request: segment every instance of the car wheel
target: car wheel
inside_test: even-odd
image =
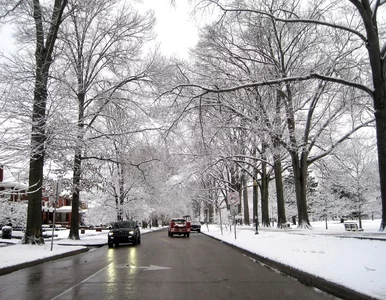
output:
[[[141,237],[139,235],[137,243],[140,244],[141,244]]]
[[[188,232],[186,236],[188,239],[190,235]]]
[[[173,237],[173,233],[170,233],[170,237]]]
[[[170,232],[168,230],[168,235],[170,238]]]
[[[200,233],[200,230],[196,231],[199,233]]]
[[[108,243],[108,247],[111,248],[113,248],[113,243]]]
[[[115,243],[115,247],[118,247],[119,245],[119,243]]]

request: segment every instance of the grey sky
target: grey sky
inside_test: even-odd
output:
[[[191,16],[191,7],[187,0],[178,0],[175,6],[170,6],[170,0],[142,0],[142,4],[138,4],[138,9],[154,9],[157,19],[157,24],[155,29],[157,36],[157,42],[160,43],[160,49],[164,55],[169,56],[175,54],[181,57],[186,57],[188,53],[188,49],[196,45],[198,38],[194,20]],[[12,34],[10,25],[0,25],[0,51],[8,51],[12,50]]]

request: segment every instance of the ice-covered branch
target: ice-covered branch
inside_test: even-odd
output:
[[[308,164],[310,165],[316,161],[328,155],[340,144],[349,138],[353,133],[357,131],[361,128],[369,126],[372,123],[374,123],[374,119],[371,119],[353,128],[333,144],[330,146],[331,147],[319,155],[316,156],[308,160]]]
[[[237,91],[243,89],[256,87],[274,85],[279,83],[288,82],[296,82],[309,80],[314,79],[318,79],[330,82],[338,83],[347,86],[353,87],[361,90],[373,97],[373,91],[365,85],[340,78],[328,76],[317,73],[313,73],[303,76],[298,76],[288,77],[270,80],[258,82],[253,82],[245,84],[222,88],[217,88],[205,87],[201,85],[195,84],[184,84],[176,86],[174,89],[180,89],[186,87],[201,89],[206,93],[221,93],[232,92]]]
[[[254,13],[266,16],[278,22],[293,23],[299,23],[320,25],[342,30],[349,32],[350,32],[356,35],[362,40],[366,43],[367,39],[363,34],[358,31],[348,27],[337,24],[330,23],[317,20],[307,19],[300,19],[302,18],[294,19],[289,19],[279,18],[270,13],[264,11],[251,9],[241,8],[233,9],[224,7],[217,2],[213,1],[212,2],[219,7],[222,11],[227,12],[234,12],[239,13],[241,12]],[[382,3],[386,0],[381,0]]]

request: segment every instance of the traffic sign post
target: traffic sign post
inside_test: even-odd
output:
[[[233,192],[231,193],[230,193],[228,197],[228,201],[229,205],[239,205],[240,203],[240,198],[238,194],[239,193]]]
[[[59,200],[59,195],[61,191],[62,182],[61,178],[60,180],[54,182],[54,194],[50,201],[53,201],[51,200],[52,198],[54,199],[53,204],[54,208],[53,215],[52,229],[51,246],[51,251],[53,251],[53,242],[55,226],[56,210],[57,203]]]
[[[230,208],[230,213],[232,217],[235,217],[238,213],[238,209],[237,205],[231,205]]]
[[[238,193],[237,192],[233,192],[229,194],[228,199],[228,203],[230,206],[230,212],[233,217],[234,225],[234,229],[235,239],[237,239],[236,230],[236,216],[238,213],[238,206],[240,203],[240,198]]]

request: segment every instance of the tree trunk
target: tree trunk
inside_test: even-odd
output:
[[[27,222],[26,231],[24,236],[23,243],[32,244],[44,244],[44,240],[42,237],[41,224],[42,226],[42,207],[41,203],[42,199],[42,189],[44,158],[44,153],[40,152],[45,150],[39,150],[40,154],[33,154],[30,160],[29,185],[28,198],[28,203]],[[32,145],[37,144],[39,140],[32,135]],[[42,148],[44,143],[41,143]]]
[[[79,206],[80,192],[81,170],[81,150],[77,148],[76,150],[74,162],[73,181],[72,207],[71,218],[71,222],[69,235],[69,239],[80,240],[79,233]]]
[[[240,200],[238,206],[237,204],[237,209],[238,215],[241,215],[242,211],[242,204],[243,202],[241,201],[243,192],[241,184],[240,183],[240,188],[238,194],[239,194],[239,198]],[[242,219],[238,220],[240,221],[240,225],[242,225]]]
[[[82,153],[84,134],[84,109],[85,93],[80,93],[77,95],[78,99],[78,113],[77,136],[74,160],[73,183],[72,211],[71,218],[71,224],[70,228],[69,239],[79,240],[79,216],[80,194],[80,190],[82,159]]]
[[[44,142],[46,138],[45,131],[46,121],[45,123],[47,91],[46,89],[47,83],[47,75],[44,66],[44,61],[41,56],[45,49],[36,49],[36,60],[37,64],[34,97],[33,114],[32,118],[33,122],[31,140],[32,151],[30,159],[28,202],[27,226],[23,243],[34,244],[43,244],[44,240],[42,237],[41,224],[42,226],[42,214],[41,210],[43,173],[45,150]]]
[[[244,175],[243,192],[243,196],[244,214],[244,224],[246,225],[250,225],[249,210],[248,197],[248,193],[247,180],[245,176]]]
[[[123,217],[124,213],[123,209],[125,197],[124,184],[125,181],[124,178],[123,163],[118,163],[118,168],[119,186],[119,202],[118,219],[119,221],[123,221]]]
[[[307,181],[307,169],[305,170],[301,166],[296,151],[291,151],[292,163],[293,170],[294,176],[295,191],[297,204],[298,218],[298,227],[302,227],[307,228],[311,227],[308,217],[306,197]]]
[[[258,183],[256,179],[254,179],[253,184],[253,219],[255,226],[258,225],[259,222],[258,217]],[[257,176],[257,172],[256,171],[255,176]]]
[[[282,96],[283,96],[281,92],[277,91],[275,116],[274,123],[274,132],[277,133],[273,136],[271,135],[274,153],[273,154],[274,164],[275,180],[277,203],[277,212],[278,218],[277,223],[277,227],[280,228],[286,223],[285,205],[284,196],[284,190],[282,178],[282,168],[280,152],[280,141],[279,136],[281,136],[280,128],[282,123],[281,116]]]
[[[379,231],[385,231],[386,225],[386,105],[382,104],[382,109],[375,113],[376,119],[377,143],[378,149],[378,159],[380,179],[381,197],[381,222],[380,226]],[[386,82],[385,85],[384,93],[386,96]],[[382,102],[384,102],[386,97],[384,97]]]
[[[373,96],[377,139],[378,157],[379,171],[380,177],[381,201],[382,205],[381,210],[382,211],[381,222],[379,231],[385,231],[386,225],[386,102],[386,72],[385,49],[383,49],[383,53],[381,53],[377,22],[376,18],[373,14],[369,0],[357,1],[350,0],[356,7],[360,13],[366,30],[367,36],[366,46],[369,54],[370,65],[372,72],[372,78],[374,89]]]
[[[286,219],[285,209],[284,192],[283,184],[282,179],[282,169],[281,160],[280,156],[274,155],[274,162],[275,180],[277,199],[277,210],[278,218],[277,223],[278,221],[277,227],[280,228],[282,227],[282,224],[285,224],[287,220]]]
[[[120,203],[118,194],[117,193],[114,195],[115,201],[116,215],[116,219],[117,221],[121,221],[122,219],[122,214],[120,209],[119,204]]]
[[[262,213],[261,216],[261,220],[262,226],[266,227],[270,227],[269,212],[269,190],[268,192],[269,184],[269,180],[267,172],[267,165],[266,161],[265,150],[267,146],[263,144],[262,156],[261,173],[262,171],[261,179],[261,183],[260,187],[261,191],[261,209]]]
[[[285,103],[287,122],[287,126],[289,134],[290,144],[290,150],[289,150],[291,157],[294,176],[295,191],[297,204],[298,218],[298,227],[310,228],[311,226],[308,219],[307,204],[306,192],[307,176],[307,157],[305,152],[301,153],[302,157],[300,160],[299,155],[299,149],[295,133],[295,117],[292,100],[292,95],[290,86],[287,82],[286,85],[287,97],[282,98],[286,100]]]
[[[209,204],[208,206],[209,220],[209,224],[213,224],[214,220],[214,206],[213,204]]]
[[[235,166],[231,166],[230,169],[230,186],[231,188],[234,192],[239,194],[239,198],[241,195],[241,186],[239,173],[239,169],[234,167]],[[241,208],[240,203],[238,206],[237,204],[238,213],[241,213]]]
[[[55,2],[49,30],[45,43],[42,8],[38,0],[33,0],[33,17],[35,22],[36,36],[36,48],[35,53],[36,67],[33,109],[32,116],[31,148],[29,178],[27,225],[22,243],[40,244],[44,243],[41,227],[42,223],[42,210],[41,206],[44,162],[46,134],[45,130],[46,122],[46,109],[47,93],[48,75],[50,67],[52,63],[52,53],[57,37],[57,33],[61,22],[62,16],[67,0],[60,1],[56,0]]]
[[[308,214],[307,195],[307,184],[308,174],[307,153],[303,153],[301,154],[300,167],[300,177],[299,179],[301,184],[300,187],[301,187],[300,194],[300,202],[301,212],[300,210],[301,215],[301,219],[302,221],[301,222],[299,217],[299,226],[302,226],[307,228],[311,227],[309,220]]]

